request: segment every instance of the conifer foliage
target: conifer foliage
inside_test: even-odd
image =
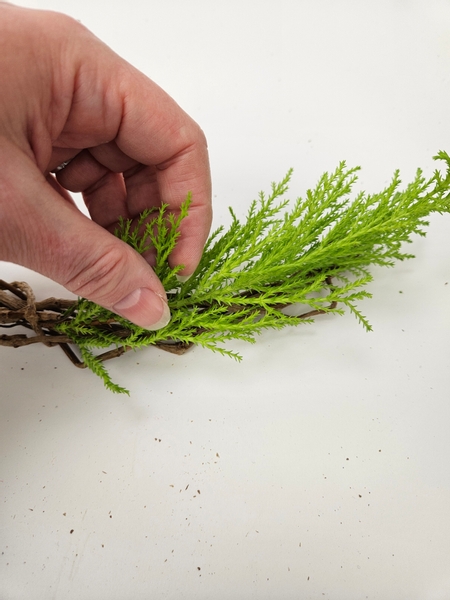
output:
[[[450,156],[442,151],[435,158],[445,163],[445,173],[436,170],[429,179],[418,168],[414,180],[401,190],[400,172],[395,172],[389,185],[378,194],[352,193],[359,168],[350,168],[342,161],[333,172],[323,174],[315,187],[292,203],[286,198],[292,171],[279,184],[272,184],[269,194],[262,193],[251,203],[245,220],[240,221],[231,207],[231,224],[226,231],[222,226],[210,236],[197,270],[187,281],[181,282],[177,276],[182,266],[170,268],[168,258],[178,240],[181,221],[189,214],[190,195],[176,218],[166,206],[143,213],[137,222],[122,220],[115,234],[141,253],[152,250],[156,253],[156,272],[167,292],[172,318],[168,325],[159,331],[149,332],[84,299],[72,305],[52,327],[52,334],[62,336],[78,346],[84,364],[103,379],[106,387],[115,392],[127,392],[112,381],[97,350],[115,347],[118,355],[124,351],[153,345],[179,353],[195,344],[240,360],[228,343],[236,339],[254,342],[257,334],[268,328],[280,328],[310,321],[318,314],[351,311],[366,330],[372,329],[359,307],[359,301],[371,296],[364,287],[372,280],[371,265],[393,266],[396,261],[412,258],[403,248],[415,234],[424,236],[430,213],[450,213]],[[284,310],[291,305],[307,305],[307,312],[296,316]]]

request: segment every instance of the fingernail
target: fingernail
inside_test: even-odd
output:
[[[175,275],[179,283],[183,283],[189,280],[191,276],[192,275],[187,275],[185,276],[177,274]]]
[[[163,298],[148,288],[138,288],[114,305],[113,311],[139,326],[151,331],[160,329],[168,324],[171,318],[169,307]]]

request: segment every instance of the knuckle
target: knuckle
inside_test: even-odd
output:
[[[91,299],[100,304],[107,307],[112,306],[121,283],[127,270],[128,254],[125,248],[112,246],[103,250],[101,255],[94,258],[88,257],[79,265],[76,271],[65,285],[72,293],[85,298]]]

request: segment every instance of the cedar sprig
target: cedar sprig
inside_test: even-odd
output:
[[[372,279],[369,269],[371,265],[392,266],[395,261],[413,257],[402,251],[402,243],[411,241],[412,234],[423,235],[430,212],[449,212],[450,157],[443,151],[436,157],[446,162],[447,172],[443,177],[438,170],[428,181],[419,168],[413,181],[401,192],[399,171],[395,172],[390,184],[378,194],[369,195],[361,192],[352,200],[351,193],[360,168],[348,168],[342,161],[333,173],[324,173],[314,189],[308,190],[304,198],[298,198],[289,211],[289,201],[285,198],[292,171],[278,184],[272,184],[270,195],[262,193],[251,204],[245,220],[241,222],[230,207],[232,223],[226,232],[222,226],[210,236],[197,270],[186,283],[178,283],[174,275],[182,268],[170,269],[167,260],[177,241],[181,221],[187,215],[190,198],[185,202],[177,220],[164,206],[155,213],[146,212],[134,228],[129,221],[121,221],[117,234],[141,253],[154,247],[157,257],[156,272],[167,287],[172,319],[166,327],[156,332],[149,332],[130,324],[85,300],[81,301],[76,318],[60,326],[60,331],[72,336],[82,348],[106,347],[113,344],[135,348],[172,340],[187,345],[196,344],[239,359],[239,355],[223,345],[235,338],[253,343],[257,334],[268,328],[279,328],[299,323],[298,318],[284,313],[282,309],[293,304],[308,305],[313,312],[340,312],[345,305],[368,331],[372,327],[357,307],[358,301],[371,296],[364,288]],[[97,322],[113,323],[119,329],[98,332]],[[94,319],[96,324],[88,333],[83,328]]]
[[[189,280],[181,283],[176,277],[183,266],[170,267],[168,259],[179,238],[181,221],[187,217],[191,200],[189,195],[177,216],[170,213],[167,206],[145,211],[136,222],[121,219],[116,234],[140,253],[154,252],[156,262],[155,270],[166,289],[173,319],[160,331],[149,332],[89,301],[81,299],[54,324],[51,332],[78,345],[83,363],[102,378],[107,388],[115,392],[127,392],[112,381],[103,363],[103,358],[151,345],[174,351],[182,351],[195,344],[241,360],[239,354],[228,348],[228,342],[235,339],[254,343],[256,335],[268,328],[278,329],[304,322],[311,322],[318,313],[342,313],[345,307],[351,311],[367,331],[372,328],[358,307],[359,301],[372,296],[365,288],[372,279],[370,266],[393,266],[396,261],[412,258],[402,247],[416,235],[424,236],[430,213],[450,213],[450,155],[441,151],[435,158],[445,162],[445,173],[436,170],[428,180],[419,168],[413,181],[402,190],[399,172],[395,172],[389,185],[379,193],[351,195],[360,168],[349,168],[342,161],[333,173],[324,173],[315,187],[292,203],[286,197],[292,171],[278,184],[272,184],[270,194],[261,193],[251,204],[243,222],[230,207],[231,223],[228,229],[218,228],[207,241],[199,266]],[[293,305],[308,305],[308,311],[299,315],[287,314],[284,309]],[[99,357],[95,351],[117,348]]]

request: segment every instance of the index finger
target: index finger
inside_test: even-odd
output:
[[[155,83],[130,65],[92,36],[87,43],[81,44],[76,72],[76,85],[70,111],[64,128],[55,145],[83,148],[100,146],[113,140],[120,151],[134,161],[155,168],[158,190],[161,201],[169,206],[169,210],[177,212],[189,192],[193,196],[188,216],[181,225],[181,235],[171,257],[171,264],[185,264],[184,275],[191,274],[199,262],[212,220],[211,196],[211,178],[206,138],[201,129],[174,100]]]

